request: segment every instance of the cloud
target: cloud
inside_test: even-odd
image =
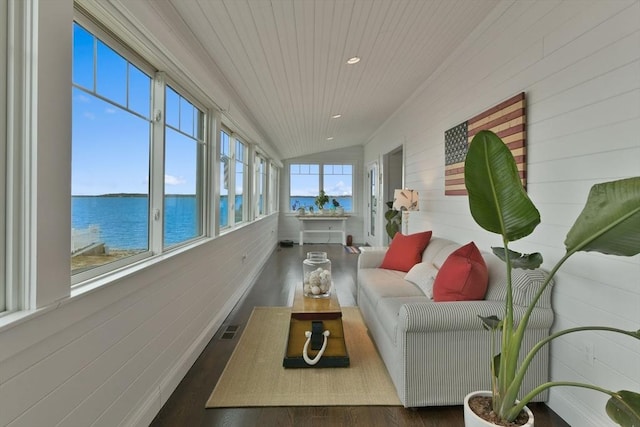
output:
[[[117,112],[116,109],[109,107],[110,108],[106,108],[105,111],[108,114],[115,114]]]
[[[91,98],[88,96],[84,94],[78,94],[75,96],[75,100],[76,100],[83,103],[89,103],[91,102]]]
[[[87,111],[83,113],[83,117],[88,119],[91,120],[95,120],[96,117],[94,113]]]
[[[165,184],[168,185],[181,185],[186,183],[185,179],[181,177],[176,177],[171,175],[165,174]]]
[[[352,195],[352,191],[351,187],[349,187],[342,181],[338,181],[336,184],[330,187],[325,189],[326,193],[332,195],[342,195],[347,196]]]

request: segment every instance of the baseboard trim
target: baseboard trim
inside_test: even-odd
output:
[[[546,404],[570,425],[589,427],[601,427],[607,425],[612,425],[613,423],[606,415],[604,405],[602,407],[602,411],[599,413],[595,411],[595,408],[588,407],[582,404],[582,402],[569,395],[558,390],[551,390],[549,398]]]

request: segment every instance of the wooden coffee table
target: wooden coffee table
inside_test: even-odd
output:
[[[310,298],[304,297],[302,290],[299,286],[295,294],[291,314],[288,339],[283,364],[284,368],[308,368],[349,367],[349,359],[344,338],[344,333],[342,319],[342,312],[335,292],[332,293],[330,298]],[[305,345],[308,349],[304,355]],[[326,348],[322,351],[323,345]]]

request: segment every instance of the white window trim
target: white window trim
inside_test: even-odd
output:
[[[210,222],[206,219],[210,217],[211,195],[208,176],[212,173],[208,168],[212,163],[208,161],[210,141],[209,126],[210,117],[209,110],[178,83],[170,78],[163,72],[155,70],[152,65],[141,59],[139,55],[128,47],[123,46],[121,41],[115,39],[96,22],[76,9],[74,16],[75,21],[134,65],[152,77],[152,89],[151,114],[152,118],[150,172],[149,209],[149,246],[148,251],[85,271],[71,275],[72,288],[79,287],[107,279],[121,270],[130,268],[135,264],[149,257],[163,255],[194,244],[198,244],[201,240],[212,236],[214,232],[209,228]],[[168,247],[164,247],[164,176],[165,128],[164,109],[165,91],[167,84],[204,113],[204,141],[200,142],[197,177],[197,185],[201,196],[199,204],[202,233],[194,238]]]
[[[12,108],[7,108],[11,100],[8,95],[7,90],[11,93],[16,86],[13,81],[9,81],[7,73],[8,68],[9,42],[15,31],[14,20],[8,20],[9,2],[0,2],[0,26],[7,30],[0,32],[0,83],[0,99],[5,101],[0,103],[0,128],[7,131],[0,136],[0,164],[9,166],[7,162],[8,142],[13,140],[12,129],[8,124],[8,111],[12,111]],[[7,225],[5,212],[10,203],[7,203],[7,187],[9,180],[9,168],[1,168],[5,171],[0,174],[0,289],[0,313],[12,308],[12,304],[6,305],[13,291],[11,284],[16,283],[8,278],[6,271],[7,254],[5,250],[5,246]]]
[[[288,190],[286,195],[288,208],[285,212],[291,214],[291,165],[317,165],[319,170],[318,172],[319,180],[319,191],[324,188],[324,165],[346,165],[351,166],[352,170],[351,177],[351,184],[352,192],[351,196],[352,200],[352,210],[347,212],[349,215],[356,214],[356,205],[355,201],[356,193],[355,189],[356,183],[355,176],[357,168],[356,162],[324,161],[291,161],[286,164],[288,184]]]
[[[14,47],[10,53],[7,48],[6,79],[6,112],[2,115],[6,122],[6,150],[4,154],[7,167],[2,189],[5,193],[3,199],[7,206],[2,207],[6,215],[2,223],[6,226],[3,238],[6,250],[2,257],[4,262],[5,298],[6,312],[36,308],[35,293],[36,266],[28,261],[35,259],[36,189],[36,160],[34,156],[37,127],[37,102],[36,98],[37,76],[37,43],[38,11],[36,1],[8,0],[3,20],[7,21],[6,44]],[[30,51],[33,55],[22,55]]]

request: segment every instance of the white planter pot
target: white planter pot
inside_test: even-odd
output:
[[[477,415],[469,406],[469,399],[477,395],[484,396],[491,396],[491,391],[476,391],[469,394],[465,396],[464,403],[464,415],[465,427],[495,427],[498,425],[485,420]],[[522,426],[524,427],[534,427],[534,419],[533,414],[529,408],[525,406],[524,409],[528,415],[529,419],[527,423]]]

